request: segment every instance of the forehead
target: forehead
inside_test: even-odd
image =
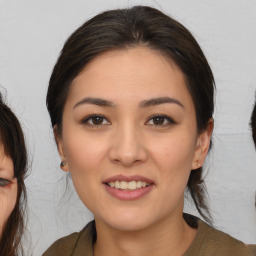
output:
[[[8,142],[8,139],[2,137],[5,136],[5,132],[4,134],[3,131],[0,130],[0,159],[5,156],[9,156],[10,154],[10,146]],[[2,132],[3,134],[1,134]]]
[[[6,149],[4,144],[4,140],[3,142],[2,137],[0,133],[0,158],[1,160],[3,156],[4,157],[6,154]]]
[[[1,137],[0,139],[0,164],[1,166],[1,162],[2,162],[4,158],[6,158],[7,155],[6,155],[4,146],[1,140]]]
[[[0,172],[11,172],[12,174],[14,173],[14,169],[13,162],[11,158],[12,157],[7,156],[4,150],[4,147],[2,143],[0,143]]]
[[[192,100],[187,89],[185,78],[183,74],[177,65],[167,57],[163,55],[160,51],[154,50],[144,47],[139,47],[123,50],[116,50],[107,52],[98,56],[91,61],[73,81],[70,89],[68,99],[73,100],[88,94],[91,96],[104,97],[111,97],[112,100],[120,100],[120,96],[127,96],[122,99],[133,97],[133,99],[138,99],[142,100],[146,97],[159,97],[167,95],[183,98],[187,101],[191,101]]]

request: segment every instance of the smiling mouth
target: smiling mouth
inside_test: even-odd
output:
[[[109,187],[121,190],[134,190],[147,187],[151,185],[153,185],[144,181],[128,181],[130,182],[125,181],[121,181],[117,180],[118,181],[113,181],[105,183]]]
[[[139,199],[143,197],[147,194],[154,189],[155,185],[154,181],[142,176],[135,175],[133,176],[117,175],[109,178],[103,181],[103,183],[105,186],[107,192],[116,198],[122,200],[128,200],[130,201]]]

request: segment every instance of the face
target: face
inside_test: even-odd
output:
[[[14,169],[13,162],[11,158],[5,155],[3,145],[0,145],[0,209],[1,207],[0,216],[0,237],[1,237],[3,230],[4,226],[15,206],[17,195],[17,181],[15,177],[14,176]]]
[[[116,229],[123,230],[136,230],[143,229],[174,216],[182,216],[184,191],[189,177],[190,171],[199,167],[203,162],[209,146],[210,132],[206,131],[198,135],[197,131],[194,105],[186,86],[184,76],[177,66],[159,52],[141,47],[131,49],[111,51],[99,56],[89,63],[80,75],[73,82],[64,108],[62,136],[56,137],[61,158],[66,164],[63,169],[70,172],[77,192],[81,200],[93,213],[97,221]]]

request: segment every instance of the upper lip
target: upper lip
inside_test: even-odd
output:
[[[140,181],[145,182],[149,184],[153,184],[154,182],[151,180],[142,176],[137,175],[129,176],[120,175],[116,175],[111,177],[110,177],[104,180],[103,183],[107,183],[117,181],[124,181],[128,182],[133,181]]]

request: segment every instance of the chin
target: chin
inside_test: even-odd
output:
[[[130,210],[126,209],[128,210],[123,210],[118,212],[117,211],[109,213],[109,215],[107,216],[101,216],[101,221],[105,222],[105,224],[113,229],[123,231],[137,231],[145,229],[151,225],[152,225],[154,221],[149,216],[140,210],[138,211],[134,211]],[[96,220],[97,222],[97,218],[95,218]]]
[[[146,220],[137,220],[135,221],[134,219],[130,220],[127,220],[125,219],[120,221],[116,220],[109,224],[113,229],[122,231],[133,232],[142,230],[146,229],[149,225],[150,224],[144,221]]]

